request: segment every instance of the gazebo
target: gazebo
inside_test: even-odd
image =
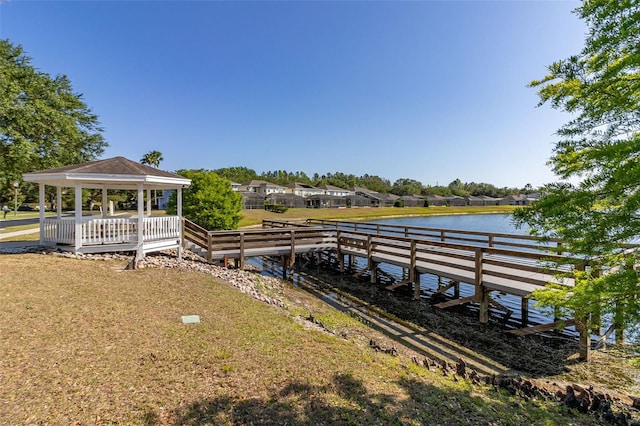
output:
[[[182,225],[182,189],[189,186],[191,181],[179,175],[161,170],[129,160],[123,157],[116,157],[108,159],[23,174],[23,180],[39,184],[40,243],[44,245],[53,244],[78,254],[126,251],[136,251],[137,259],[142,259],[146,253],[175,248],[181,257]],[[108,206],[108,190],[137,190],[137,214],[110,216]],[[151,216],[151,190],[177,190],[177,216]],[[83,215],[82,189],[100,189],[102,196],[102,215]],[[75,198],[75,215],[62,217],[62,196],[63,188],[73,188]],[[47,185],[56,187],[56,217],[45,217],[45,189]]]

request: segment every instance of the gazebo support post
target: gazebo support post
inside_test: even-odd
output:
[[[108,192],[106,187],[102,187],[102,197],[101,204],[102,218],[106,218],[108,214]]]
[[[146,191],[146,214],[147,216],[151,216],[152,204],[151,191],[152,190],[148,189]]]
[[[39,224],[40,240],[40,244],[43,244],[44,238],[44,229],[45,207],[45,183],[39,183]]]
[[[144,258],[144,247],[143,234],[144,223],[143,225],[144,217],[144,194],[143,185],[138,184],[137,189],[137,208],[138,212],[137,243],[137,260],[140,260]]]
[[[177,205],[177,214],[181,221],[182,219],[182,186],[177,189],[177,199],[176,197]],[[183,227],[181,222],[179,226],[180,231],[178,249],[178,260],[182,260],[182,254],[183,246],[182,248],[183,238]]]
[[[75,204],[75,218],[74,222],[75,226],[75,253],[77,254],[79,249],[82,247],[82,207],[83,209],[82,200],[82,186],[77,184],[74,188]]]
[[[58,186],[56,186],[56,217],[59,221],[61,219],[62,209],[62,187]]]

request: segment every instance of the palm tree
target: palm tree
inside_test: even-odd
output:
[[[152,150],[145,154],[139,162],[143,164],[149,165],[155,168],[158,168],[160,163],[163,159],[162,153],[156,150]],[[153,190],[153,201],[154,205],[157,205],[157,195],[156,190]]]
[[[163,157],[161,152],[154,150],[150,151],[144,155],[140,161],[140,163],[152,166],[153,167],[158,168],[161,161],[163,161]]]

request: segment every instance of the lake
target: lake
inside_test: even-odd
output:
[[[436,216],[395,218],[376,220],[370,222],[409,226],[451,229],[473,231],[520,234],[527,235],[526,229],[517,229],[512,222],[512,216],[507,214],[472,214],[466,215],[460,214],[458,215]]]

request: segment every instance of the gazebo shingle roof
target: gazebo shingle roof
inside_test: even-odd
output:
[[[174,173],[164,171],[150,166],[135,162],[124,157],[116,157],[79,164],[65,166],[57,168],[34,172],[32,174],[49,174],[70,173],[116,175],[147,176],[153,176],[175,178],[184,178]]]
[[[177,174],[165,171],[118,156],[112,158],[40,171],[23,174],[23,180],[57,186],[71,186],[80,185],[86,188],[105,187],[113,189],[135,189],[141,184],[150,189],[168,189],[189,186],[191,181]]]

